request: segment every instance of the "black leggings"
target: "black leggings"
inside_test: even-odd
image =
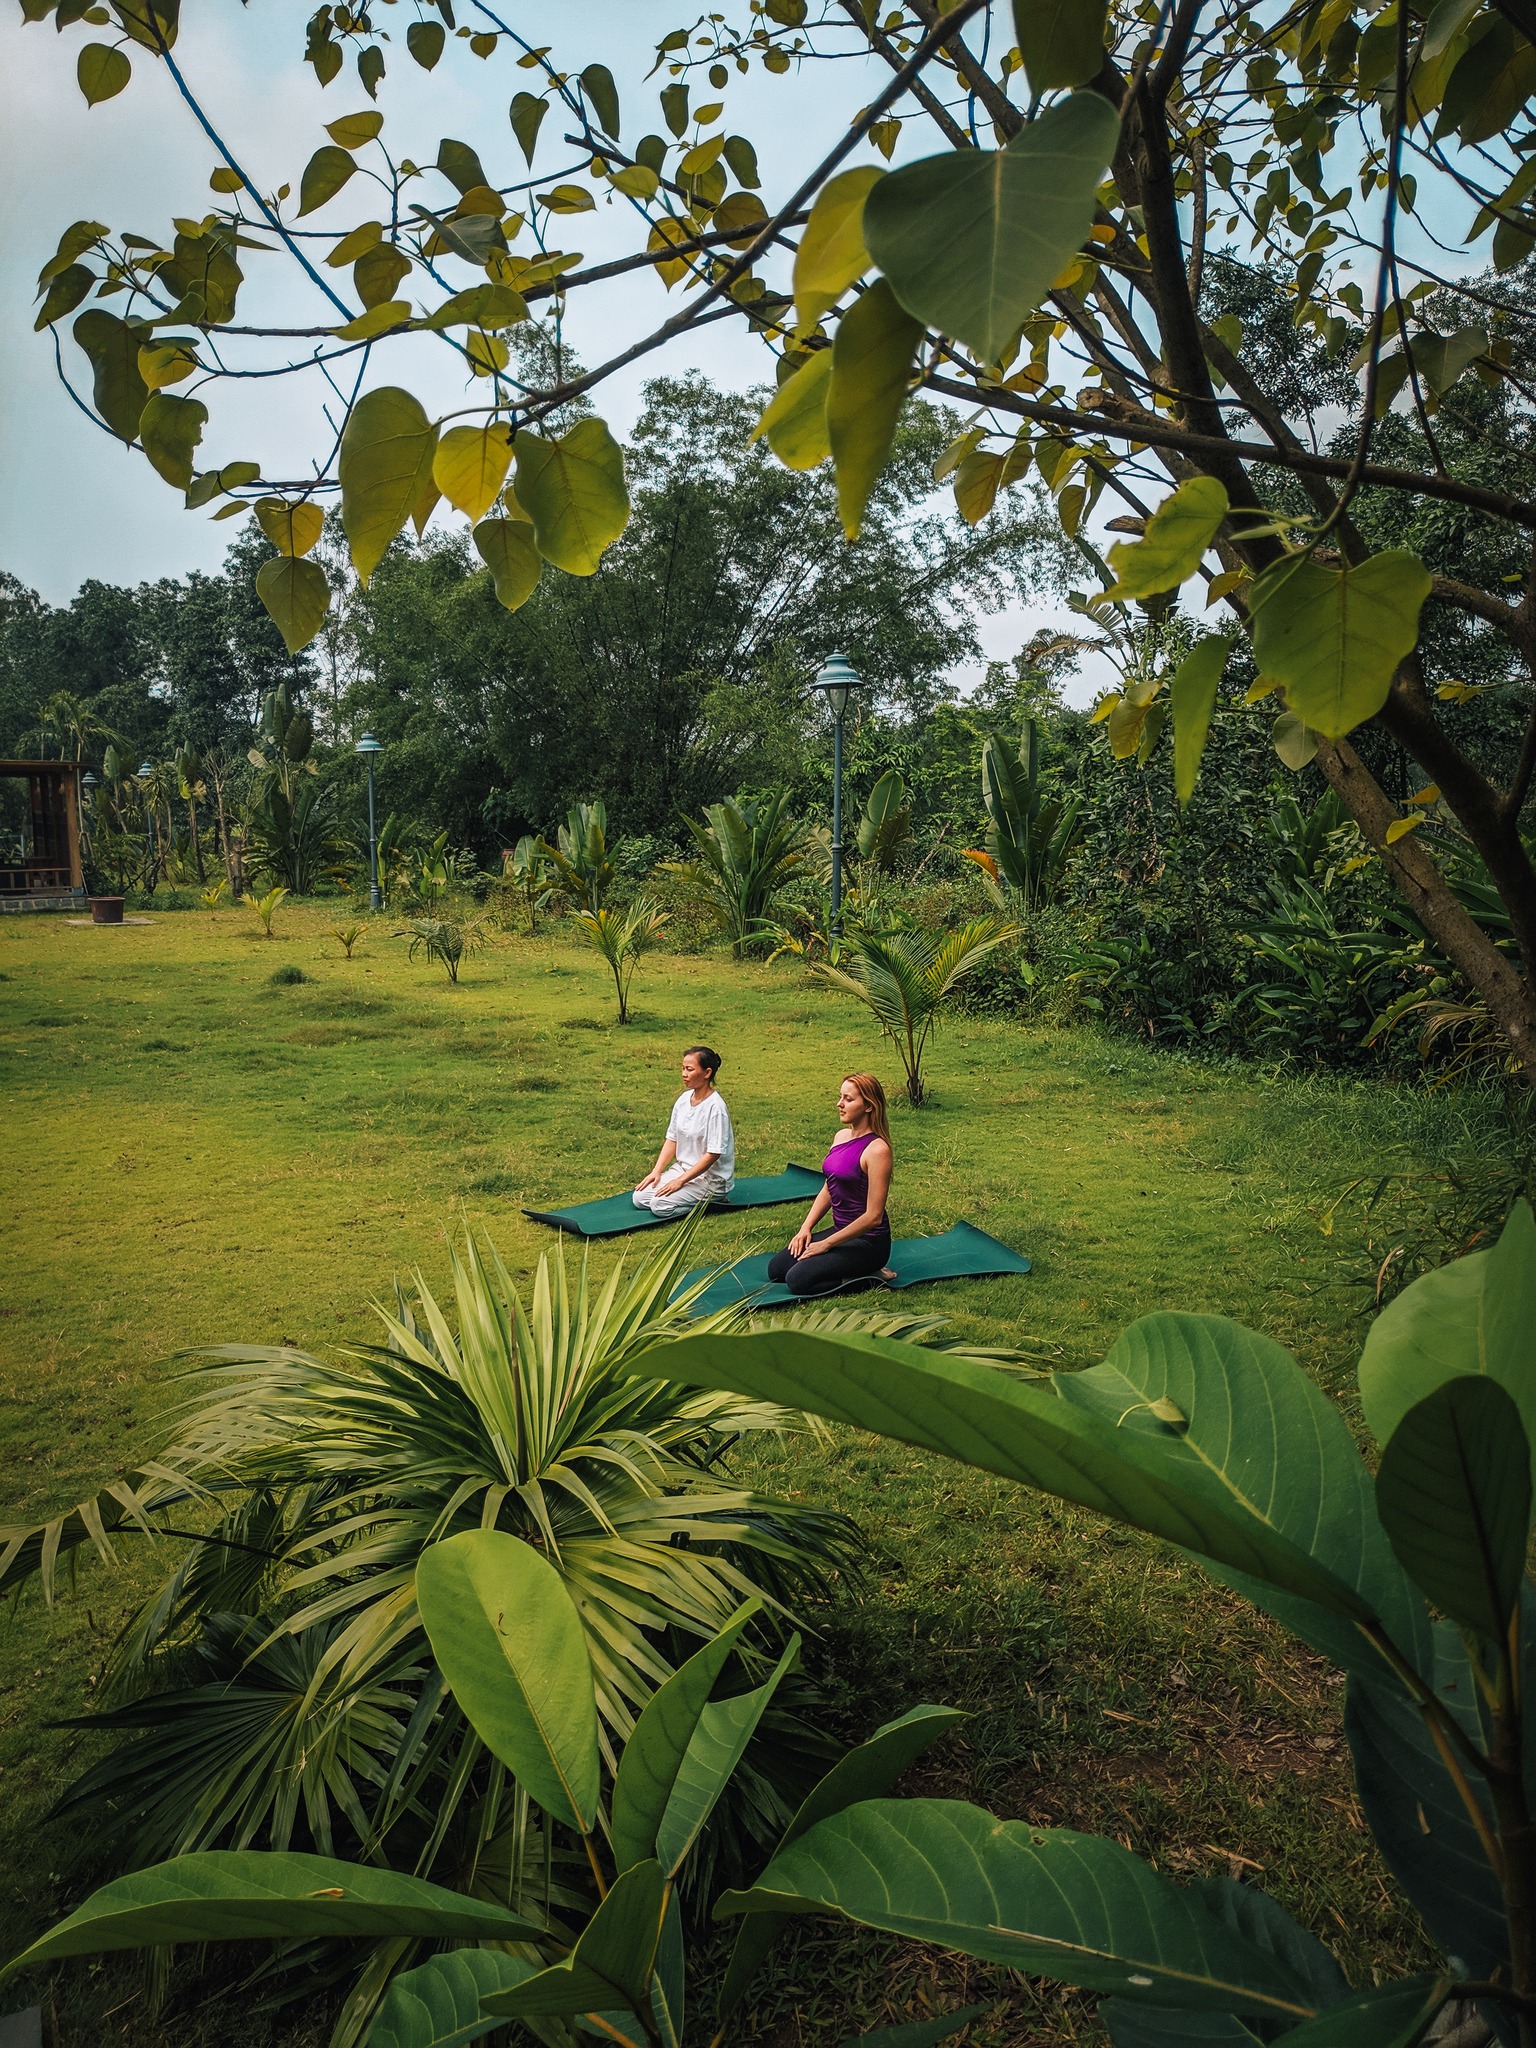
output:
[[[814,1256],[797,1258],[788,1247],[773,1255],[768,1265],[769,1280],[786,1285],[793,1295],[806,1298],[837,1292],[851,1282],[877,1275],[890,1259],[891,1239],[888,1227],[874,1233],[842,1244]]]

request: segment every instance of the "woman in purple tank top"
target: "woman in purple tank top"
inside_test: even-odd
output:
[[[885,1094],[879,1080],[869,1073],[844,1076],[838,1100],[838,1114],[843,1130],[823,1161],[825,1181],[801,1228],[786,1249],[774,1255],[769,1264],[769,1279],[784,1284],[794,1295],[806,1298],[838,1292],[854,1281],[890,1276],[887,1264],[892,1246],[886,1204],[893,1164]],[[832,1228],[815,1236],[815,1226],[831,1211]]]

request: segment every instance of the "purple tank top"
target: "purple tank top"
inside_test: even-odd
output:
[[[864,1153],[876,1134],[872,1133],[835,1144],[822,1163],[831,1204],[834,1229],[842,1229],[855,1222],[864,1212],[868,1203],[869,1189],[868,1178],[862,1163]],[[886,1226],[884,1216],[873,1228],[878,1231]]]

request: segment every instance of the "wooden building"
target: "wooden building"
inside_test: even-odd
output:
[[[79,765],[65,760],[0,760],[0,778],[26,781],[27,799],[20,858],[13,852],[0,853],[0,912],[80,907],[85,900],[80,833]]]

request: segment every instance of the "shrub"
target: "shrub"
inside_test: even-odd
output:
[[[268,985],[273,986],[292,986],[306,983],[311,979],[298,965],[285,965],[275,970],[268,978]]]

